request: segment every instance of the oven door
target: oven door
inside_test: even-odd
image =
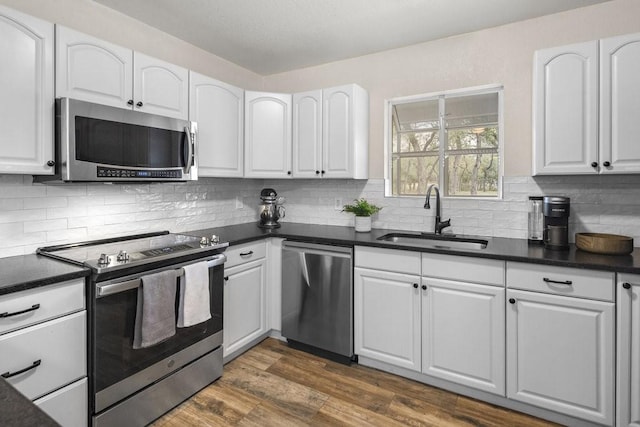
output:
[[[137,293],[141,275],[124,277],[96,284],[93,311],[92,361],[94,408],[94,413],[98,413],[168,375],[187,365],[196,359],[210,352],[222,345],[224,267],[225,255],[220,254],[208,260],[211,313],[212,317],[208,321],[186,328],[176,328],[176,334],[167,340],[147,348],[133,349],[133,341],[137,301]],[[170,269],[179,269],[187,263],[146,272],[148,274]],[[176,320],[178,302],[176,297]]]

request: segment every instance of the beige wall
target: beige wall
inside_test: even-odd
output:
[[[324,65],[271,76],[265,78],[265,89],[275,91],[300,91],[352,82],[360,84],[368,90],[370,95],[370,178],[383,178],[383,151],[384,100],[388,98],[488,84],[503,84],[505,112],[505,176],[525,176],[531,174],[532,102],[531,96],[533,52],[538,49],[640,31],[640,0],[617,0],[611,2],[459,36]]]
[[[190,69],[237,86],[250,89],[260,89],[262,82],[261,76],[143,23],[90,0],[0,0],[0,3],[39,18],[66,26],[102,39]]]
[[[531,175],[531,85],[533,52],[538,49],[640,31],[640,0],[618,0],[509,25],[319,66],[263,77],[90,0],[0,0],[0,3],[46,20],[52,21],[185,67],[247,89],[292,92],[357,82],[370,92],[370,178],[382,178],[384,173],[383,145],[384,99],[489,84],[504,84],[505,126],[505,176]]]

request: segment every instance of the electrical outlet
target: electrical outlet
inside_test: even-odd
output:
[[[242,209],[244,207],[243,202],[241,197],[237,196],[235,200],[235,205],[236,209]]]
[[[343,205],[342,198],[335,198],[334,207],[335,210],[341,210],[343,209]]]

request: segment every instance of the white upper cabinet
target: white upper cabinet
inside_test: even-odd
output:
[[[0,173],[33,174],[53,174],[54,67],[54,28],[53,24],[4,7],[0,5],[0,56],[4,59],[0,68],[0,127]]]
[[[245,172],[244,176],[250,178],[289,178],[292,174],[291,164],[292,158],[292,150],[291,141],[292,129],[291,125],[292,117],[292,96],[287,94],[245,91]]]
[[[62,26],[56,25],[56,97],[66,97],[118,107],[157,114],[186,120],[188,116],[188,99],[189,93],[188,70]]]
[[[188,116],[189,88],[189,71],[184,68],[134,51],[133,85],[135,109],[149,113],[186,120]]]
[[[293,94],[293,176],[296,178],[310,178],[321,177],[325,171],[323,170],[322,147],[322,90],[311,91]]]
[[[600,91],[601,95],[600,112],[601,116],[600,131],[600,160],[603,164],[602,173],[640,173],[640,140],[637,127],[640,114],[640,33],[604,39],[600,41],[600,70],[601,82]]]
[[[597,41],[582,43],[537,51],[534,56],[533,120],[534,124],[534,175],[551,174],[584,174],[597,173],[597,164],[592,166],[597,160],[598,102],[598,70]]]
[[[534,57],[534,154],[533,175],[556,174],[609,174],[640,173],[640,147],[634,125],[640,114],[640,49],[640,34],[627,35],[537,51]]]
[[[198,175],[204,177],[243,177],[244,111],[244,90],[239,88],[191,71],[190,73],[189,120],[197,122],[198,132]]]
[[[293,123],[293,177],[310,178],[316,177],[329,178],[347,178],[364,179],[368,178],[368,152],[369,104],[367,91],[356,84],[352,84],[319,90],[294,94]]]

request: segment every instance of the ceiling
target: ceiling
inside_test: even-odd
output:
[[[609,0],[93,0],[177,37],[238,65],[262,75],[268,75],[345,59],[405,46],[604,2]]]

